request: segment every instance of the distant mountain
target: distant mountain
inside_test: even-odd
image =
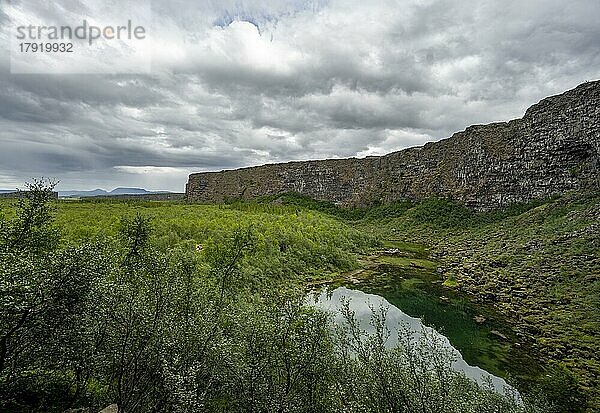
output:
[[[120,195],[141,194],[148,194],[153,193],[142,188],[132,188],[120,187],[114,189],[110,191],[109,195]]]
[[[86,197],[102,195],[106,195],[109,193],[108,192],[102,189],[93,189],[95,190],[79,191],[59,191],[59,197]]]
[[[114,189],[110,192],[103,189],[86,190],[78,191],[71,190],[65,191],[59,191],[59,197],[64,198],[77,198],[88,197],[101,196],[124,195],[134,195],[157,194],[170,193],[167,191],[149,191],[145,189],[141,188],[134,188],[120,187]]]
[[[9,193],[16,192],[18,191],[14,189],[10,190],[12,189],[0,189],[0,193]]]

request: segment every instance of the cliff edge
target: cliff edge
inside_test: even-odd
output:
[[[190,175],[186,188],[186,199],[191,202],[220,202],[234,198],[250,199],[254,197],[289,192],[297,192],[318,199],[331,201],[344,206],[361,206],[376,202],[389,202],[401,199],[421,199],[434,196],[453,199],[477,210],[496,209],[515,202],[523,202],[565,193],[573,190],[600,189],[600,81],[585,83],[562,94],[546,98],[529,108],[522,118],[507,122],[471,126],[447,139],[377,157],[338,159],[281,163],[217,172],[198,173]]]

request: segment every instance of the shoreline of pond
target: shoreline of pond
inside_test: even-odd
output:
[[[343,287],[381,296],[409,316],[421,318],[426,326],[434,328],[447,337],[452,345],[459,351],[467,363],[482,368],[490,373],[508,380],[521,389],[527,390],[535,386],[546,369],[535,355],[530,340],[525,334],[517,330],[514,323],[492,307],[446,285],[436,271],[438,264],[429,254],[425,246],[406,242],[386,241],[387,248],[358,258],[359,268],[327,278],[307,282],[306,287],[311,290],[332,289]]]

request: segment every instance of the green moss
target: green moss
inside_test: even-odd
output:
[[[424,257],[428,255],[428,250],[426,246],[422,244],[411,242],[404,241],[400,240],[385,240],[381,242],[384,248],[391,249],[397,249],[402,252],[414,255],[416,257]]]
[[[446,287],[453,288],[458,286],[458,282],[453,278],[447,278],[443,283],[442,285]]]
[[[600,407],[600,357],[594,349],[600,348],[600,336],[592,334],[600,329],[600,320],[597,316],[600,304],[600,273],[600,232],[596,229],[599,223],[600,193],[588,192],[567,194],[559,198],[513,205],[502,210],[484,213],[464,213],[447,202],[432,202],[408,211],[403,217],[377,222],[360,222],[366,230],[386,237],[428,245],[434,255],[438,255],[441,267],[448,275],[443,285],[449,288],[460,288],[491,304],[512,320],[526,336],[538,342],[537,351],[545,361],[564,362],[573,374],[579,386],[589,393],[591,405]],[[411,260],[410,256],[390,260],[406,268]],[[433,216],[445,210],[449,211],[449,216],[443,219]]]
[[[437,268],[437,263],[426,259],[422,259],[407,257],[386,256],[382,256],[377,258],[377,262],[385,264],[389,264],[398,267],[406,269],[414,268],[419,269],[433,270],[433,269]]]

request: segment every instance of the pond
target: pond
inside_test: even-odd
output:
[[[532,350],[532,346],[520,332],[513,329],[511,323],[492,306],[477,298],[463,294],[445,286],[436,271],[437,263],[431,260],[423,247],[416,244],[396,243],[400,248],[392,255],[381,254],[363,263],[365,268],[354,272],[350,275],[329,285],[328,293],[322,292],[317,295],[317,306],[339,312],[341,295],[351,299],[352,309],[364,318],[365,328],[371,315],[368,303],[389,306],[388,325],[393,337],[399,321],[408,324],[415,332],[424,328],[438,335],[455,354],[458,359],[454,366],[480,383],[482,377],[490,377],[495,388],[500,389],[509,381],[520,389],[527,389],[536,382],[543,371],[543,367]]]
[[[335,323],[344,323],[344,318],[341,312],[344,300],[348,302],[350,309],[354,314],[362,330],[368,333],[373,333],[374,329],[370,324],[372,309],[376,310],[383,307],[387,310],[385,324],[390,334],[385,346],[389,348],[395,347],[398,342],[398,334],[399,328],[407,329],[401,333],[411,333],[416,340],[424,334],[427,338],[431,339],[449,351],[455,357],[452,366],[455,370],[463,372],[466,376],[480,383],[491,383],[494,389],[499,392],[503,392],[509,386],[503,378],[493,375],[479,367],[469,365],[463,358],[459,351],[453,347],[448,338],[431,327],[424,325],[421,319],[409,316],[382,297],[374,294],[368,294],[359,290],[351,289],[344,287],[339,287],[331,291],[322,291],[314,296],[314,302],[315,306],[331,313]]]

